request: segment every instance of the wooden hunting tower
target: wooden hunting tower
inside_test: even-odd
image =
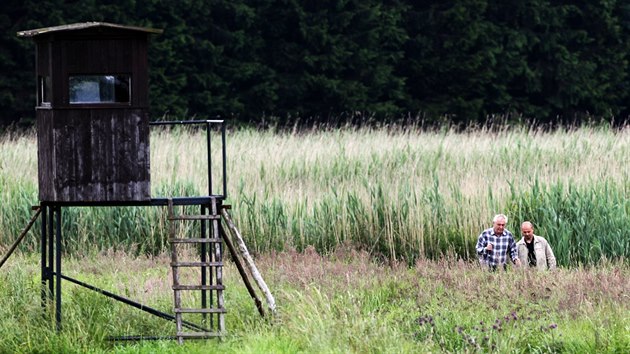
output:
[[[46,202],[143,202],[151,199],[150,186],[148,63],[147,52],[149,35],[163,32],[157,29],[125,26],[99,22],[87,22],[18,32],[19,37],[32,37],[36,45],[37,102],[36,109],[38,149],[39,200]]]
[[[226,129],[224,120],[202,120],[150,122],[149,113],[147,48],[150,35],[163,32],[155,29],[127,26],[98,22],[87,22],[18,32],[18,37],[32,37],[36,46],[38,169],[40,205],[28,228],[41,213],[41,259],[42,307],[54,299],[57,329],[61,329],[62,281],[87,288],[156,316],[175,322],[177,331],[173,337],[122,336],[121,340],[177,338],[181,344],[184,338],[209,338],[223,335],[225,331],[225,313],[223,274],[223,244],[227,247],[261,315],[265,313],[248,279],[235,248],[220,221],[225,221],[261,290],[265,293],[270,310],[275,311],[274,300],[257,270],[228,211],[230,205],[223,204],[227,196]],[[62,273],[63,235],[62,209],[66,207],[107,207],[111,206],[154,206],[167,208],[168,239],[171,249],[171,269],[174,306],[172,315],[88,284]],[[171,196],[152,198],[150,190],[150,160],[149,127],[159,125],[191,125],[205,125],[206,132],[208,193],[200,196]],[[212,178],[212,133],[221,133],[221,179]],[[222,194],[213,192],[213,182],[222,182]],[[198,292],[199,298],[182,294]]]

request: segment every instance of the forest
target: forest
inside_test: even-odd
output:
[[[0,18],[0,126],[30,127],[34,122],[35,87],[34,72],[34,46],[31,40],[16,37],[18,31],[79,22],[96,21],[162,29],[164,33],[152,37],[150,51],[151,120],[222,117],[238,125],[252,125],[257,127],[347,123],[356,124],[400,122],[421,125],[474,125],[492,123],[580,124],[593,121],[624,124],[630,112],[630,79],[628,72],[630,49],[630,5],[627,1],[465,0],[437,1],[313,0],[144,0],[4,0]]]

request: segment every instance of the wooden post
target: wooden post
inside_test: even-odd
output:
[[[264,280],[258,270],[239,232],[230,217],[226,209],[221,209],[221,213],[227,223],[229,228],[239,247],[239,249],[252,275],[260,289],[264,294],[267,301],[268,307],[270,309],[271,313],[275,315],[275,301]]]

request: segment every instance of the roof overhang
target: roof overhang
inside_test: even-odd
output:
[[[44,34],[48,34],[58,32],[63,32],[80,30],[100,27],[126,30],[154,34],[160,34],[164,31],[162,29],[158,29],[145,27],[129,26],[115,24],[104,22],[85,22],[81,23],[78,23],[62,25],[58,26],[41,28],[17,32],[17,37],[33,37]]]

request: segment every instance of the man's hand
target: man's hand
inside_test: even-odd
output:
[[[521,263],[520,258],[519,260],[518,258],[514,260],[514,263],[516,267],[521,267]]]

